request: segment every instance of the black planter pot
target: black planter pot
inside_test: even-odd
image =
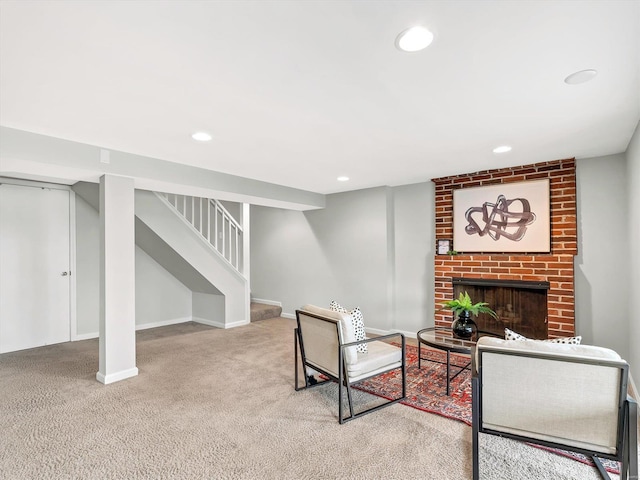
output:
[[[464,312],[460,312],[458,316],[452,323],[452,330],[455,337],[463,339],[468,339],[472,337],[474,333],[477,329],[477,326],[473,320],[471,320],[471,316],[470,312],[466,311]]]

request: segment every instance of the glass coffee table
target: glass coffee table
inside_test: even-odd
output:
[[[421,361],[424,360],[444,364],[446,363],[447,368],[446,375],[446,395],[450,395],[450,383],[462,372],[470,367],[471,361],[463,365],[452,365],[450,361],[450,353],[455,353],[467,355],[471,355],[471,350],[475,345],[478,338],[486,335],[499,336],[491,332],[477,331],[470,339],[461,339],[454,336],[451,328],[438,326],[422,329],[417,333],[418,347],[418,367],[421,368]],[[422,357],[421,350],[422,345],[441,350],[446,352],[446,362],[442,362]],[[451,375],[451,367],[459,369],[452,377]]]

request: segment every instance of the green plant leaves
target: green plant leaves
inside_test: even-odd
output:
[[[443,308],[448,309],[457,314],[461,312],[467,311],[476,316],[480,313],[485,313],[490,315],[494,318],[498,318],[496,313],[488,306],[488,303],[484,302],[473,303],[467,291],[460,294],[458,299],[448,301],[443,303]]]

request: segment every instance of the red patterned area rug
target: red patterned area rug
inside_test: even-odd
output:
[[[406,345],[407,367],[407,398],[399,403],[424,411],[460,421],[470,426],[472,422],[472,395],[470,367],[460,373],[450,384],[450,395],[446,396],[446,352],[425,348],[421,349],[422,357],[421,366],[418,370],[418,347],[411,345]],[[397,370],[359,383],[357,387],[361,390],[387,398],[395,398],[401,387],[401,377]],[[575,460],[596,467],[591,459],[583,455],[568,451],[552,449],[536,445],[532,445]],[[450,359],[452,376],[469,363],[469,356],[455,354],[451,354]],[[601,459],[606,470],[613,473],[619,474],[619,463],[610,460]]]
[[[463,422],[471,427],[472,421],[471,411],[472,403],[472,394],[470,369],[465,370],[452,381],[450,387],[450,396],[446,394],[446,352],[425,348],[421,349],[422,357],[421,368],[418,370],[418,348],[408,344],[406,348],[407,366],[407,397],[402,403],[417,409],[432,413]],[[388,398],[393,398],[401,387],[401,377],[397,370],[359,383],[357,388]],[[451,376],[460,370],[453,365],[464,366],[469,362],[469,356],[451,354]]]

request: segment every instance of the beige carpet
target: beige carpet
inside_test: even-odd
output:
[[[337,389],[330,385],[296,393],[293,388],[293,321],[280,318],[228,330],[215,329],[191,323],[139,332],[137,346],[138,377],[105,386],[94,380],[98,365],[98,341],[92,340],[63,344],[0,355],[0,478],[5,479],[464,479],[471,478],[471,429],[464,424],[398,404],[341,426],[337,421]],[[571,479],[580,480],[599,479],[595,468],[514,442],[483,436],[482,479]]]

